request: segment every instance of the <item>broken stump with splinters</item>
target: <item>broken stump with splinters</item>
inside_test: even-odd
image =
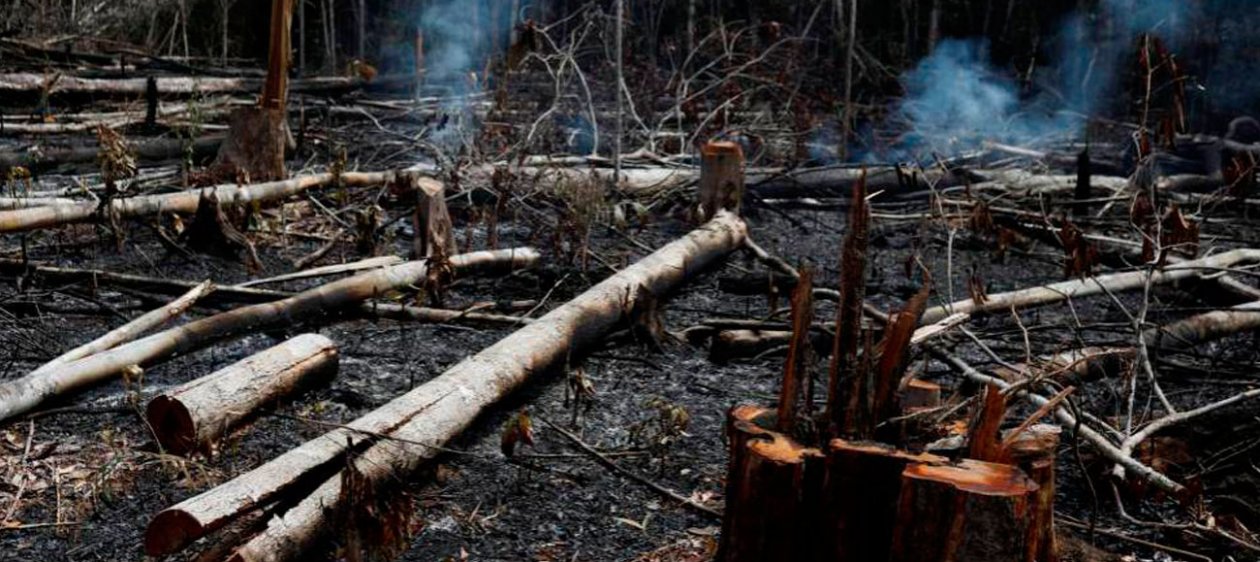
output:
[[[213,168],[216,173],[239,177],[243,176],[254,182],[280,180],[288,177],[284,161],[286,148],[292,144],[287,119],[288,70],[290,63],[290,32],[294,0],[272,0],[269,47],[268,71],[258,106],[239,108],[229,115],[229,134],[222,144]]]
[[[177,454],[186,454],[197,451],[209,451],[218,440],[257,412],[259,408],[287,397],[302,388],[332,377],[338,369],[338,353],[336,345],[326,337],[315,334],[304,334],[267,349],[204,377],[189,382],[151,400],[147,408],[147,419],[159,443],[165,450]]]
[[[739,144],[726,141],[716,141],[705,144],[701,150],[702,161],[699,188],[699,209],[698,218],[700,222],[709,221],[717,211],[725,209],[737,214],[739,213],[745,186],[743,150]]]
[[[946,465],[913,464],[903,471],[889,562],[938,562],[946,559],[955,562],[1036,562],[1034,544],[1040,544],[1053,530],[1039,526],[1041,522],[1035,515],[1039,486],[1016,466],[970,460],[964,460],[956,464]]]

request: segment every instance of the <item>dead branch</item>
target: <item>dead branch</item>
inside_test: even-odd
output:
[[[182,296],[162,307],[147,313],[93,340],[67,352],[34,370],[32,374],[41,373],[112,348],[132,340],[145,332],[170,321],[179,316],[204,296],[215,289],[210,281],[205,281],[190,290]]]
[[[975,314],[1040,306],[1103,293],[1129,291],[1143,288],[1147,282],[1147,272],[1143,270],[1117,273],[1061,282],[1048,285],[989,295],[983,304],[970,299],[928,309],[924,314],[923,322],[935,322],[952,314],[961,312]],[[1197,278],[1218,270],[1260,261],[1260,249],[1238,249],[1211,256],[1172,264],[1150,275],[1151,285],[1166,284]]]

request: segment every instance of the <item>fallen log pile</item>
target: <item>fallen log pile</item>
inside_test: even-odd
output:
[[[238,308],[144,337],[80,359],[45,370],[31,373],[21,378],[0,383],[0,419],[7,419],[30,411],[49,399],[108,379],[136,366],[143,366],[175,354],[191,351],[218,340],[274,326],[313,321],[323,316],[341,312],[387,292],[404,288],[425,280],[431,274],[429,261],[416,261],[388,267],[317,287],[275,302],[260,303]],[[532,266],[539,257],[532,248],[471,253],[453,256],[443,265],[457,274],[493,273],[504,274]]]
[[[365,449],[345,471],[357,471],[372,486],[384,485],[388,477],[409,475],[422,462],[436,455],[445,443],[465,428],[485,409],[519,387],[533,374],[539,373],[590,345],[626,319],[636,300],[664,294],[740,246],[747,229],[737,216],[722,212],[709,223],[616,274],[482,352],[467,359],[431,381],[344,427],[333,431],[219,487],[170,508],[155,516],[146,533],[146,551],[154,556],[174,552],[248,512],[265,508],[271,499],[300,482],[310,481],[309,475],[337,462],[347,450]],[[327,509],[343,503],[343,475],[334,473],[297,505],[270,521],[266,529],[234,552],[233,560],[292,560],[298,558],[326,528]]]

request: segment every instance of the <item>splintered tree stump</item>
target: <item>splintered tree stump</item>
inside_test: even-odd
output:
[[[818,450],[801,446],[789,437],[769,429],[775,422],[775,411],[753,406],[738,406],[729,412],[728,429],[731,449],[721,541],[716,560],[723,562],[778,560],[807,560],[813,557],[813,531],[816,527],[822,458]]]
[[[901,492],[902,474],[907,466],[915,464],[944,464],[948,459],[928,454],[912,454],[882,443],[850,441],[835,439],[830,442],[825,471],[821,537],[826,537],[827,546],[819,559],[841,562],[882,562],[888,560],[897,518],[897,502]]]
[[[180,237],[192,250],[235,260],[242,250],[246,255],[245,263],[249,269],[254,270],[261,268],[254,246],[244,234],[232,224],[214,190],[203,190],[192,222]]]
[[[420,259],[436,255],[450,256],[457,252],[456,245],[452,232],[452,224],[445,198],[445,187],[443,183],[433,179],[413,174],[401,174],[398,180],[404,192],[414,190],[416,206],[413,216],[413,230],[414,234],[413,259]]]
[[[249,418],[261,407],[279,400],[320,380],[326,380],[336,373],[338,366],[338,352],[335,343],[322,335],[304,334],[258,353],[204,377],[186,383],[150,401],[146,413],[149,424],[164,449],[175,454],[185,454],[197,451],[209,451],[217,440]]]
[[[234,110],[229,117],[229,134],[222,144],[213,168],[218,177],[224,180],[243,177],[252,182],[281,180],[287,177],[285,165],[285,151],[288,144],[289,134],[285,108],[244,107]]]
[[[744,166],[744,156],[740,145],[733,142],[720,141],[708,143],[701,148],[702,160],[699,187],[699,218],[701,222],[710,220],[717,211],[725,209],[738,215],[745,187]]]
[[[1039,535],[1053,531],[1036,527],[1035,509],[1039,487],[1021,470],[1014,466],[971,460],[965,460],[953,465],[910,464],[903,472],[890,558],[890,562],[1034,562],[1029,546],[1040,541]]]

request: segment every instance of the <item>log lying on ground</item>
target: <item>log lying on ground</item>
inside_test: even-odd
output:
[[[79,202],[73,199],[53,197],[0,197],[0,210],[8,210],[59,205],[72,205]]]
[[[391,476],[407,475],[440,450],[415,444],[440,446],[463,431],[481,412],[529,380],[595,342],[624,321],[635,302],[645,294],[663,295],[736,249],[746,236],[746,226],[737,216],[720,212],[712,221],[628,267],[481,352],[460,362],[438,377],[349,424],[313,440],[240,477],[161,512],[151,522],[146,533],[146,551],[155,555],[174,552],[246,512],[257,508],[311,474],[345,466],[343,455],[348,447],[372,444],[353,464],[371,483],[382,484]],[[235,560],[292,560],[308,547],[320,533],[330,512],[341,508],[341,476],[333,475],[301,503],[272,520],[266,531],[236,552]],[[371,444],[372,434],[382,433],[397,439]]]
[[[0,151],[0,173],[6,172],[17,165],[32,171],[43,171],[66,165],[94,165],[100,153],[100,149],[94,146],[78,148],[57,148],[45,150]],[[216,153],[223,140],[222,136],[208,136],[194,140],[191,144],[186,141],[177,139],[153,139],[130,143],[137,162],[150,162],[180,159],[191,153],[195,159]]]
[[[1048,285],[989,295],[982,304],[972,299],[966,299],[952,304],[930,308],[924,313],[922,322],[929,323],[940,320],[954,313],[964,312],[972,314],[1008,311],[1011,307],[1026,308],[1060,302],[1071,299],[1102,294],[1106,292],[1123,292],[1142,288],[1147,280],[1147,271],[1130,271],[1061,282]],[[1155,285],[1165,284],[1192,279],[1242,264],[1260,261],[1260,249],[1238,249],[1207,257],[1172,264],[1152,274],[1150,282]]]
[[[107,379],[132,366],[148,364],[175,354],[194,350],[217,340],[276,326],[287,326],[298,322],[315,320],[319,315],[342,312],[389,291],[402,290],[425,279],[429,272],[427,260],[404,263],[320,286],[279,301],[246,306],[175,327],[56,368],[0,383],[0,421],[28,412],[46,400]],[[531,266],[538,260],[538,253],[530,248],[465,254],[452,257],[449,264],[458,274],[513,271]]]
[[[62,284],[85,283],[92,287],[106,286],[119,287],[150,293],[170,295],[179,295],[195,289],[200,283],[170,278],[162,278],[120,273],[97,269],[59,267],[31,262],[25,263],[19,260],[0,260],[0,277],[33,279],[37,287],[44,283]],[[284,292],[253,288],[216,286],[214,291],[202,297],[198,302],[221,304],[227,303],[238,304],[243,303],[248,304],[277,301],[293,295]]]
[[[362,173],[347,172],[336,176],[330,173],[316,174],[287,180],[242,186],[222,185],[205,189],[212,192],[223,207],[282,199],[312,188],[328,185],[338,180],[347,185],[366,186],[382,184],[393,176],[391,172]],[[71,205],[48,206],[0,212],[0,232],[18,232],[74,223],[90,221],[99,216],[98,203],[84,202]],[[121,218],[152,215],[162,212],[195,213],[203,190],[189,190],[170,194],[140,196],[113,200],[108,211]]]
[[[258,92],[265,81],[255,78],[199,77],[156,77],[157,89],[162,96],[220,93],[232,93],[251,94]],[[137,96],[145,94],[147,86],[147,78],[114,79],[84,78],[63,75],[56,79],[48,93],[52,95]],[[364,86],[368,83],[357,77],[318,77],[292,81],[289,86],[289,90],[296,93],[325,93],[350,91]],[[47,75],[30,73],[0,74],[0,93],[16,94],[20,93],[40,95],[44,92],[49,79]],[[381,84],[397,82],[397,78],[387,76],[378,78],[372,83]]]
[[[1035,527],[1041,521],[1033,515],[1038,487],[1018,467],[964,459],[956,465],[911,464],[903,471],[897,519],[894,529],[891,562],[938,562],[944,560],[967,562],[1003,561],[1010,562],[1036,562],[1036,549],[1029,544],[1034,540],[1040,541],[1051,529]]]
[[[862,168],[834,167],[786,171],[779,169],[748,170],[746,178],[746,191],[762,198],[778,198],[812,196],[849,198],[851,187],[862,175]],[[699,184],[701,172],[693,167],[660,167],[625,167],[616,185],[619,190],[637,196],[647,196]],[[888,167],[877,167],[869,170],[867,182],[872,192],[879,190],[887,191],[889,196],[927,194],[931,188],[943,188],[962,184],[960,180],[952,174],[933,169],[922,173]],[[537,165],[520,167],[513,172],[547,186],[559,182],[594,181],[606,184],[612,183],[615,173],[611,168],[588,168]],[[493,165],[466,168],[462,173],[471,178],[488,178],[495,172]],[[441,173],[437,167],[420,166],[415,170],[433,174]]]
[[[335,375],[338,365],[337,346],[329,338],[315,334],[303,334],[255,354],[209,375],[191,381],[152,399],[146,408],[146,417],[160,445],[170,452],[184,454],[196,451],[209,451],[219,439],[255,413],[258,408],[276,402],[321,379],[325,380]]]
[[[116,112],[85,115],[58,115],[58,122],[50,123],[39,122],[19,123],[5,122],[0,128],[0,135],[72,134],[91,133],[101,126],[113,129],[146,122],[146,117],[143,113],[129,112]],[[190,108],[189,104],[176,103],[160,106],[155,113],[156,118],[169,118],[187,114]],[[198,108],[198,117],[204,120],[220,110],[216,108],[203,108]]]
[[[792,338],[792,331],[749,329],[751,330],[723,330],[716,334],[711,340],[709,358],[716,363],[725,363],[738,359],[755,358],[778,349],[785,351]],[[811,334],[811,340],[815,349],[826,350],[826,343],[830,341],[830,336],[824,332],[819,331]]]
[[[1260,330],[1260,302],[1253,302],[1228,309],[1218,310],[1196,315],[1162,326],[1148,330],[1145,335],[1146,341],[1156,348],[1174,350],[1188,349],[1205,342],[1248,331]]]
[[[112,348],[132,340],[141,334],[170,321],[179,316],[214,288],[211,282],[205,281],[190,290],[182,296],[162,307],[145,314],[106,334],[61,355],[33,371],[32,374],[42,373],[60,366]]]

